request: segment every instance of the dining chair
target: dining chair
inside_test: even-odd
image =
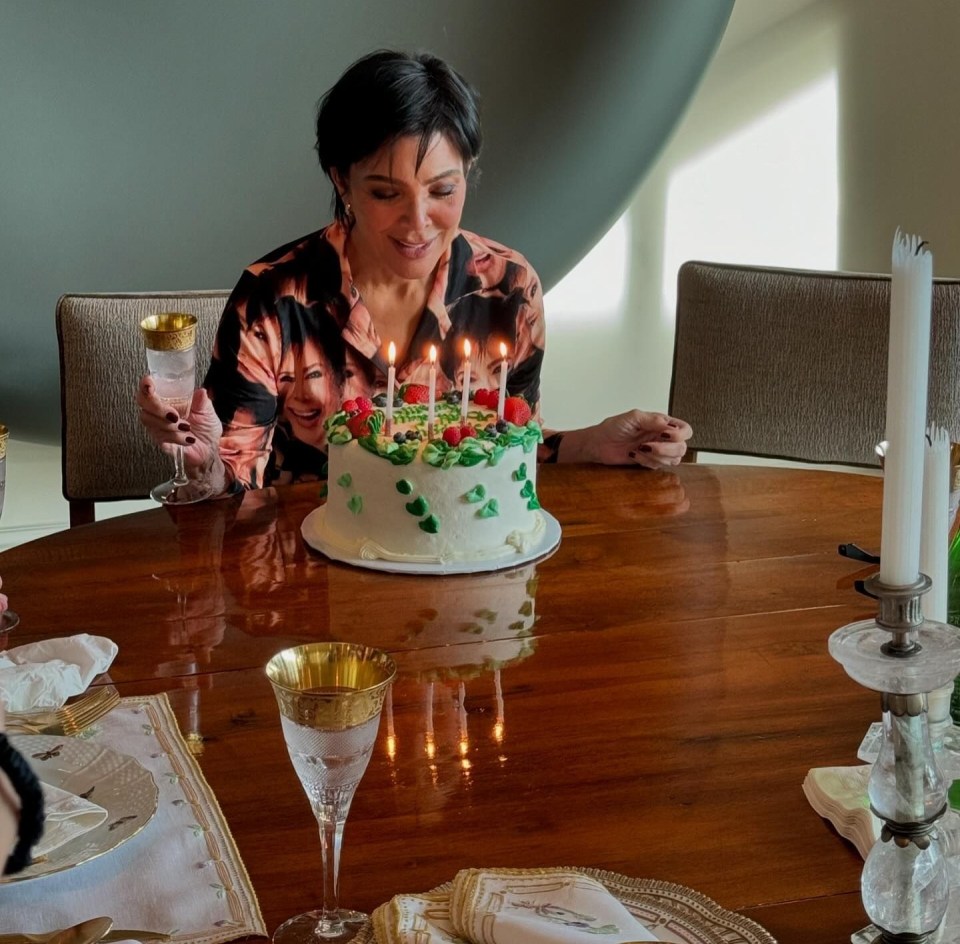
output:
[[[673,368],[668,410],[694,427],[688,455],[695,462],[698,451],[864,467],[880,465],[875,446],[884,438],[890,289],[889,275],[770,268],[689,261],[679,269]],[[960,280],[934,279],[928,420],[946,427],[953,441],[960,441]]]
[[[55,312],[60,362],[62,467],[62,493],[69,503],[70,527],[95,521],[95,502],[146,498],[154,485],[170,477],[171,460],[151,441],[139,421],[134,399],[138,382],[146,372],[146,361],[139,326],[145,316],[166,311],[188,312],[198,317],[197,378],[202,380],[210,360],[216,328],[229,293],[225,291],[194,291],[111,294],[66,294],[59,299]]]

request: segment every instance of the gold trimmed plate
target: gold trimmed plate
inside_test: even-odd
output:
[[[153,775],[134,758],[86,740],[45,735],[10,735],[10,743],[25,756],[40,779],[53,786],[83,797],[107,810],[108,816],[101,825],[52,851],[48,856],[34,862],[20,873],[8,877],[7,882],[23,881],[57,873],[92,860],[112,850],[141,831],[158,811],[158,788]]]
[[[591,876],[602,883],[659,941],[668,944],[777,944],[776,940],[757,923],[737,913],[723,908],[707,896],[682,885],[651,879],[634,879],[612,872],[589,868],[572,867],[567,870]],[[377,940],[369,920],[350,944],[376,944]],[[452,881],[432,889],[431,893],[450,892]]]

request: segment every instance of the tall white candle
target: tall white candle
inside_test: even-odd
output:
[[[471,356],[471,346],[469,340],[464,340],[464,362],[462,388],[461,393],[462,398],[461,415],[462,422],[466,422],[468,407],[470,383],[471,367],[470,354]]]
[[[921,536],[920,571],[930,577],[932,584],[930,591],[920,598],[925,619],[941,622],[947,622],[948,595],[947,590],[949,515],[950,441],[946,429],[931,425],[927,431],[924,455]]]
[[[497,419],[503,419],[505,405],[506,391],[506,384],[508,369],[506,357],[507,353],[506,343],[500,342],[501,363],[500,378],[499,395],[497,411]]]
[[[437,350],[435,345],[430,345],[429,354],[429,364],[430,362],[428,387],[429,391],[428,406],[428,439],[432,437],[435,418],[436,381],[437,373],[436,366]]]
[[[388,346],[388,366],[386,400],[386,422],[387,432],[389,435],[393,417],[393,407],[395,380],[395,362],[396,350],[394,342],[391,341]]]
[[[924,430],[926,419],[932,290],[932,254],[920,245],[919,237],[903,235],[898,228],[893,244],[886,414],[886,439],[889,443],[884,464],[884,481],[880,578],[883,583],[894,586],[906,586],[916,581],[919,571],[920,530],[924,449]]]

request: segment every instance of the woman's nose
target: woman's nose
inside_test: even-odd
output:
[[[407,203],[407,215],[410,222],[418,229],[425,225],[428,219],[428,198],[425,196],[412,196]]]

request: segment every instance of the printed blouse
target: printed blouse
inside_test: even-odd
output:
[[[345,250],[346,232],[338,222],[279,248],[246,268],[229,298],[219,324],[212,359],[205,383],[224,428],[219,450],[234,488],[251,488],[323,478],[326,461],[325,421],[348,399],[386,392],[387,376],[386,348],[390,338],[381,338],[353,280]],[[536,273],[521,255],[501,245],[461,230],[439,263],[427,301],[408,348],[395,365],[396,384],[429,382],[429,346],[437,346],[437,396],[462,386],[464,339],[471,343],[471,388],[500,388],[501,343],[507,344],[507,393],[524,396],[539,419],[540,375],[545,343],[542,290]]]

